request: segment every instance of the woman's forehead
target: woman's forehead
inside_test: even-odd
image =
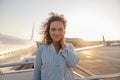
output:
[[[52,27],[64,27],[64,24],[60,21],[54,21],[49,25]]]

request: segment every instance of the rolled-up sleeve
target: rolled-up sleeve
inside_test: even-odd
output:
[[[33,76],[33,80],[41,80],[41,65],[42,63],[41,58],[42,46],[40,46],[36,51],[36,55],[34,63],[34,67]]]
[[[76,65],[79,61],[79,57],[77,56],[75,51],[74,50],[73,45],[69,43],[70,44],[66,44],[66,48],[63,50],[62,51],[62,55],[64,58],[69,68],[70,66],[71,68],[76,66]]]

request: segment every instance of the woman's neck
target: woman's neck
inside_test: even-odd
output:
[[[54,46],[55,45],[58,45],[60,43],[57,41],[53,41]]]
[[[60,48],[60,43],[58,42],[53,42],[53,44],[57,53],[59,52]]]

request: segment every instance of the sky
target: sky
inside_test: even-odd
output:
[[[30,39],[30,38],[32,31],[33,23],[34,25],[34,40],[39,40],[40,36],[39,37],[39,32],[41,24],[47,18],[49,13],[54,12],[59,14],[63,14],[67,20],[67,26],[66,33],[65,37],[74,38],[81,38],[85,40],[100,40],[102,39],[102,35],[104,35],[105,39],[108,40],[120,40],[120,0],[0,0],[0,33],[10,35],[15,36],[19,38],[26,39],[26,40]]]

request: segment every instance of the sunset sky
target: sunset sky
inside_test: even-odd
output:
[[[33,26],[35,27],[34,31],[35,31],[34,35],[34,39],[37,40],[38,40],[40,36],[38,34],[41,23],[47,18],[49,13],[51,12],[55,12],[60,14],[64,14],[64,15],[67,20],[67,24],[66,37],[74,37],[81,38],[85,40],[100,40],[102,39],[102,35],[104,35],[106,40],[120,40],[120,0],[0,0],[0,33],[14,36],[25,39],[29,39],[31,35],[33,25],[33,21],[35,25]]]

